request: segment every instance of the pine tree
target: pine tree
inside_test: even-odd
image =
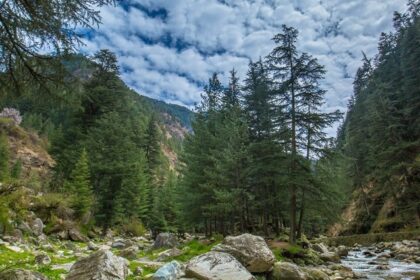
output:
[[[157,166],[162,162],[160,158],[161,154],[161,150],[160,146],[158,126],[156,116],[153,114],[149,121],[146,133],[146,138],[144,148],[147,161],[148,165],[148,172],[151,177],[150,179],[154,179],[155,174]]]
[[[300,154],[300,149],[306,147],[308,160],[310,151],[316,152],[326,139],[323,129],[333,123],[339,116],[338,112],[331,114],[324,114],[319,112],[325,92],[319,88],[319,81],[325,73],[324,67],[319,64],[315,58],[305,53],[299,54],[296,47],[298,32],[295,28],[284,26],[282,33],[276,35],[273,39],[277,45],[267,57],[268,66],[274,78],[276,94],[279,106],[280,126],[285,127],[286,138],[283,131],[280,139],[285,143],[286,148],[289,152],[290,164],[289,182],[290,198],[290,243],[296,243],[296,236],[299,230],[297,223],[297,189],[304,189],[307,182],[304,176],[309,174],[310,170]],[[301,214],[303,218],[303,205]]]
[[[182,200],[184,217],[184,221],[188,224],[196,224],[197,226],[205,229],[206,234],[212,234],[216,217],[211,205],[214,205],[214,197],[213,188],[218,185],[217,178],[215,171],[215,162],[212,155],[218,148],[217,143],[216,132],[218,123],[220,104],[223,92],[223,88],[216,74],[214,74],[205,88],[202,98],[202,102],[197,109],[197,113],[192,125],[195,133],[187,136],[184,145],[184,151],[180,159],[186,164],[182,169],[183,176],[182,181],[182,185],[185,196]]]
[[[3,68],[5,75],[9,80],[0,79],[3,89],[14,83],[24,84],[17,78],[18,74],[22,74],[22,80],[27,81],[31,76],[35,82],[44,84],[48,81],[51,81],[51,77],[58,73],[54,71],[44,71],[46,66],[51,68],[54,62],[51,56],[46,54],[44,50],[50,48],[52,53],[60,54],[73,49],[80,43],[80,38],[76,27],[90,28],[100,23],[101,18],[97,8],[103,5],[113,4],[114,0],[88,0],[81,2],[64,2],[56,0],[42,0],[35,2],[30,2],[18,0],[8,0],[0,2],[0,23],[1,27],[0,32],[0,64]],[[43,64],[43,68],[39,67]]]
[[[268,226],[271,217],[276,232],[279,232],[281,216],[281,210],[284,204],[280,198],[281,193],[279,175],[282,169],[282,150],[277,140],[276,121],[276,110],[272,88],[272,84],[266,67],[261,60],[255,63],[250,63],[249,68],[243,89],[244,93],[244,111],[246,115],[249,137],[249,144],[247,148],[247,153],[249,157],[249,165],[247,168],[247,184],[250,186],[248,191],[250,200],[244,205],[247,213],[253,213],[253,217],[246,217],[248,227],[252,227],[256,218],[263,221],[262,230],[268,235],[269,231]]]
[[[93,204],[93,200],[92,187],[90,181],[90,173],[87,153],[85,149],[83,149],[77,162],[71,174],[69,182],[69,186],[73,197],[72,200],[72,206],[74,209],[78,218],[82,218],[84,215],[90,211]]]
[[[148,195],[149,195],[147,175],[145,173],[145,161],[144,156],[141,152],[136,158],[132,158],[133,162],[127,162],[127,166],[129,167],[129,171],[126,176],[122,179],[121,185],[114,199],[114,209],[113,218],[114,224],[121,224],[128,221],[137,220],[147,221],[147,215],[149,206]]]

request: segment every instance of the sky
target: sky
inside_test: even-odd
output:
[[[267,55],[274,46],[271,38],[280,31],[283,24],[297,28],[299,32],[298,47],[300,51],[312,54],[326,67],[327,73],[322,86],[327,90],[324,111],[341,110],[345,112],[348,98],[352,95],[352,82],[364,51],[369,58],[377,53],[377,44],[380,33],[392,31],[393,11],[405,11],[405,0],[122,0],[115,6],[101,7],[102,24],[85,38],[83,49],[86,53],[91,54],[98,50],[106,48],[117,54],[121,71],[121,77],[129,86],[141,94],[170,103],[178,104],[193,108],[195,103],[199,102],[203,87],[213,72],[217,72],[223,83],[227,83],[228,72],[234,67],[243,80],[250,60],[256,60]],[[335,134],[336,125],[328,133]]]

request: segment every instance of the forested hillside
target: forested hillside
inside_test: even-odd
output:
[[[418,228],[420,224],[420,78],[420,36],[419,3],[410,2],[408,13],[403,14],[395,13],[394,18],[395,31],[388,34],[383,33],[380,38],[378,47],[379,53],[373,58],[364,57],[362,66],[357,72],[354,84],[354,94],[350,100],[346,117],[338,133],[337,150],[344,155],[340,163],[346,171],[353,191],[353,196],[343,216],[344,221],[331,229],[332,234],[344,234],[389,231]]]
[[[68,201],[68,206],[76,212],[72,218],[78,220],[87,230],[93,225],[100,226],[106,229],[110,227],[123,228],[131,226],[130,230],[138,233],[143,232],[148,228],[159,231],[170,230],[167,220],[172,220],[170,213],[164,213],[166,205],[161,201],[163,193],[168,193],[167,188],[172,186],[176,177],[174,168],[184,135],[193,113],[184,107],[170,105],[147,98],[129,89],[118,77],[119,72],[115,55],[104,49],[91,58],[73,54],[57,58],[64,66],[66,80],[59,84],[32,86],[34,84],[19,84],[19,92],[16,88],[7,92],[0,101],[0,108],[15,108],[22,116],[21,126],[40,135],[45,141],[48,150],[55,162],[48,183],[42,183],[42,191],[63,195],[63,200]],[[7,162],[9,157],[2,157],[1,162]],[[3,148],[7,149],[9,145],[6,140]],[[57,68],[48,68],[52,71]]]

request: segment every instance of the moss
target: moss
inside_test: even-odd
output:
[[[61,275],[63,274],[67,274],[67,271],[62,269],[56,270],[54,270],[50,267],[52,266],[42,266],[38,268],[37,271],[44,275],[50,280],[60,280],[62,279]]]

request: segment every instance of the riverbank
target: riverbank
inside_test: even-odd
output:
[[[302,247],[289,245],[284,242],[271,241],[267,243],[263,238],[248,234],[233,237],[219,238],[209,238],[186,235],[181,238],[169,233],[162,233],[154,240],[148,237],[125,237],[109,235],[105,238],[94,238],[78,242],[59,239],[42,234],[35,238],[3,236],[0,241],[0,280],[43,280],[47,279],[56,280],[80,280],[99,279],[103,280],[140,279],[170,280],[181,279],[248,280],[252,279],[283,280],[331,280],[364,279],[376,280],[389,279],[420,279],[420,241],[381,242],[367,247],[356,244],[352,247],[342,246],[328,246],[323,243],[307,242]]]

